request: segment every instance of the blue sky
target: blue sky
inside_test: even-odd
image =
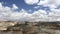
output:
[[[13,20],[13,21],[17,20],[21,20],[26,21],[24,20],[29,21],[59,21],[60,19],[60,0],[56,1],[58,0],[0,0],[0,17],[1,19],[0,20],[4,21],[5,20]]]
[[[16,4],[18,7],[20,11],[22,8],[26,10],[31,10],[29,9],[34,10],[33,6],[34,7],[38,5],[29,5],[24,2],[24,0],[0,0],[0,2],[3,2],[7,4],[2,4],[6,6],[12,7],[12,4]]]
[[[47,7],[39,6],[40,7],[36,9],[34,7],[38,6],[37,4],[31,5],[26,4],[24,0],[0,0],[0,2],[3,2],[3,5],[6,6],[12,7],[12,4],[16,4],[17,5],[19,9],[18,10],[24,9],[27,10],[31,10],[31,14],[32,13],[36,10],[43,9],[44,10],[49,10],[49,8]],[[45,8],[46,8],[47,9],[45,9]]]

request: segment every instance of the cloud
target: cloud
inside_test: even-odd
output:
[[[60,21],[60,9],[57,9],[58,6],[60,5],[60,0],[41,0],[37,2],[37,0],[36,1],[35,3],[34,0],[30,0],[30,1],[29,0],[25,0],[26,3],[30,5],[37,4],[38,6],[35,7],[34,8],[39,8],[39,6],[43,6],[43,7],[49,7],[50,11],[49,11],[49,14],[47,14],[47,12],[44,10],[39,9],[40,10],[34,11],[34,13],[33,14],[31,14],[31,16],[29,17],[31,21]],[[37,2],[37,3],[36,3]]]
[[[14,4],[13,3],[12,8],[7,6],[3,6],[1,2],[0,5],[0,21],[7,21],[5,20],[9,21],[10,19],[12,21],[19,20],[17,21],[22,20],[24,21],[24,19],[27,20],[28,18],[29,16],[30,18],[30,14],[28,14],[26,10],[22,9],[21,8],[20,12],[14,10],[18,9],[16,5]]]
[[[47,5],[51,4],[56,5],[60,5],[60,0],[56,1],[58,0],[39,0],[41,1],[37,4],[39,5]]]
[[[34,11],[34,13],[30,14],[27,12],[27,10],[24,9],[21,9],[20,11],[17,12],[17,11],[14,10],[19,9],[15,4],[12,5],[12,8],[11,7],[5,6],[2,5],[2,3],[0,3],[0,21],[6,21],[6,20],[17,21],[21,20],[21,21],[60,21],[60,9],[55,9],[55,7],[54,7],[55,5],[53,5],[53,7],[50,8],[51,11],[49,12],[49,14],[47,14],[47,12],[45,10],[39,9],[40,10]],[[54,8],[53,8],[54,7]]]
[[[34,20],[34,21],[47,21],[45,20],[47,18],[47,15],[46,16],[47,12],[45,10],[39,10],[34,12],[34,13],[32,14],[32,17],[31,17],[32,18],[32,21]],[[33,18],[32,17],[33,17]]]
[[[13,9],[18,9],[18,8],[14,3],[13,5]]]
[[[38,4],[37,2],[37,5],[47,5],[49,1],[50,0],[40,0]]]
[[[20,12],[15,11],[13,11],[17,9],[11,9],[13,8],[6,6],[2,6],[4,5],[0,4],[1,9],[0,7],[1,11],[0,9],[0,20],[4,20],[2,21],[9,20],[16,21],[16,20],[20,21],[18,20],[27,21],[33,21],[38,20],[39,22],[38,18],[42,18],[43,16],[43,19],[46,13],[44,10],[40,10],[36,11],[35,12],[31,14],[27,13],[27,11],[23,9],[20,10]],[[17,7],[17,6],[16,5],[16,7]]]
[[[32,5],[35,4],[39,2],[39,0],[24,0],[26,4]]]
[[[55,8],[60,5],[60,0],[40,0],[39,3],[36,4],[39,5],[46,6],[51,8]]]

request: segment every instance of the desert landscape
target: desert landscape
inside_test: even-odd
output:
[[[0,21],[0,34],[60,34],[60,22],[28,22],[26,21],[22,22],[24,21],[20,22],[10,21]]]

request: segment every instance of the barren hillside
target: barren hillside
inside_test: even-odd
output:
[[[26,22],[28,21],[20,22],[8,21],[0,21],[0,33],[3,34],[60,34],[60,22]]]

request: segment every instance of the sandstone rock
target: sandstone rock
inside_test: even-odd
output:
[[[0,30],[6,30],[8,28],[6,27],[13,26],[16,24],[17,24],[17,22],[13,22],[7,21],[1,21],[0,24]]]

